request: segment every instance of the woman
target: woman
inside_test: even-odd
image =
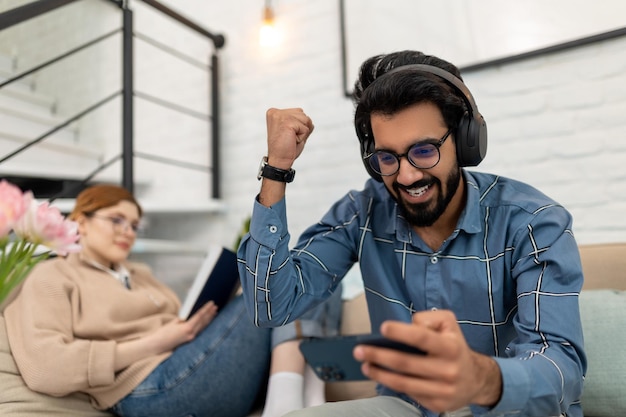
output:
[[[187,321],[178,320],[179,300],[175,293],[157,280],[145,265],[128,262],[127,258],[134,243],[142,212],[140,205],[128,191],[118,186],[98,185],[84,190],[78,197],[70,218],[79,224],[81,252],[39,263],[25,281],[19,295],[5,310],[6,326],[13,355],[26,384],[33,390],[56,396],[63,396],[75,392],[88,393],[94,407],[124,416],[182,417],[187,416],[245,416],[250,412],[258,392],[265,384],[270,357],[270,330],[256,328],[246,314],[241,297],[234,298],[220,313],[211,301]]]

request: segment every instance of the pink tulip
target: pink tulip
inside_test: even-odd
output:
[[[2,180],[0,184],[0,304],[22,282],[37,263],[49,257],[50,251],[37,254],[39,245],[45,246],[62,256],[81,249],[78,243],[78,223],[65,219],[58,208],[49,206],[47,202],[38,205],[30,191],[24,193],[16,186]],[[12,229],[18,239],[10,239],[9,234]]]
[[[14,225],[14,232],[20,238],[31,242],[36,245],[43,245],[63,256],[70,252],[77,252],[81,247],[77,244],[78,236],[78,226],[76,222],[65,219],[58,208],[50,206],[48,202],[38,204],[32,197],[30,203],[25,213]]]
[[[20,189],[16,186],[3,179],[0,183],[0,238],[4,237],[8,234],[16,220],[22,216],[30,203]],[[31,199],[33,194],[28,194]]]

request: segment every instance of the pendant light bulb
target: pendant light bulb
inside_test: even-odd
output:
[[[275,18],[273,9],[271,6],[271,2],[268,0],[265,2],[265,6],[263,10],[263,19],[262,24],[260,30],[260,42],[261,46],[266,47],[271,47],[276,46],[279,42],[278,38],[279,38],[277,30],[275,26]]]

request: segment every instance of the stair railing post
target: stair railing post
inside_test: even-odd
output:
[[[134,153],[133,134],[134,130],[133,121],[134,117],[133,98],[134,94],[133,77],[133,13],[126,4],[122,8],[123,18],[122,55],[122,81],[123,85],[122,90],[122,186],[132,193],[134,190],[133,165]]]
[[[221,196],[220,182],[221,184],[220,147],[220,117],[219,94],[219,73],[217,51],[211,57],[211,93],[212,135],[211,144],[212,190],[211,194],[213,199],[219,199]]]

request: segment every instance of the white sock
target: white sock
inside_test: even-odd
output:
[[[304,373],[304,406],[308,407],[320,405],[326,403],[325,390],[325,382],[318,377],[310,366],[306,365]]]
[[[293,372],[278,372],[269,376],[268,386],[265,403],[261,417],[281,417],[285,414],[293,410],[303,409],[303,375]]]

